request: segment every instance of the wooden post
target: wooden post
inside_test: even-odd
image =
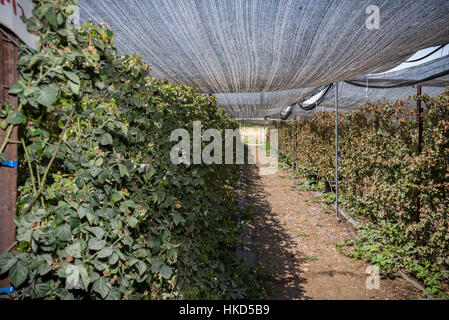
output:
[[[17,180],[17,167],[0,166],[0,253],[5,251],[15,242],[15,226],[13,219],[16,212]],[[0,107],[10,104],[16,109],[18,105],[18,99],[8,94],[8,91],[11,85],[18,81],[18,50],[16,46],[6,39],[4,35],[0,33]],[[4,152],[10,161],[17,161],[17,144],[11,143],[6,146]],[[9,140],[14,141],[18,141],[18,130],[15,126]],[[6,130],[0,129],[0,146],[4,140],[6,135]],[[8,279],[0,279],[0,287],[5,287],[10,285]],[[2,28],[12,39],[17,40],[14,34],[2,27]]]

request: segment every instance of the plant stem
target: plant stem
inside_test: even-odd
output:
[[[6,147],[6,146],[11,135],[13,129],[15,125],[10,124],[7,129],[7,132],[3,142],[0,148],[0,155],[3,152]],[[20,104],[16,111],[16,112],[21,110],[22,108],[22,104]]]
[[[38,183],[38,187],[41,183],[40,176],[40,171],[39,166],[36,162],[36,171]],[[42,207],[44,207],[44,200],[42,197],[41,200]]]
[[[73,107],[70,113],[62,132],[54,153],[47,166],[45,170],[39,186],[39,189],[30,203],[24,210],[23,214],[24,214],[28,213],[36,201],[40,196],[45,187],[46,178],[55,159],[58,153],[66,132],[67,130],[79,103],[81,102],[84,91],[84,88],[83,91],[80,96],[78,101]]]
[[[31,163],[29,158],[29,154],[26,147],[24,139],[22,138],[21,140],[23,148],[25,153],[25,157],[30,171],[31,181],[32,179],[32,185],[34,193],[36,193],[37,189],[36,191],[35,180],[34,175]]]
[[[11,251],[18,243],[16,240],[6,251],[7,252]]]

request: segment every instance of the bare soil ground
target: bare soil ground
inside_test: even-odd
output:
[[[333,243],[353,238],[350,225],[344,221],[338,222],[332,209],[325,210],[316,199],[317,192],[299,191],[295,186],[295,179],[290,172],[280,170],[274,175],[259,175],[260,164],[255,165],[246,165],[244,175],[244,202],[249,205],[254,215],[251,224],[253,238],[262,274],[269,288],[268,299],[328,299],[332,300],[347,299],[384,299],[389,300],[410,299],[418,295],[416,288],[401,278],[389,279],[381,277],[379,289],[366,289],[366,280],[369,276],[366,272],[367,264],[359,260],[353,260],[339,253]],[[255,152],[257,146],[250,146],[251,152]]]

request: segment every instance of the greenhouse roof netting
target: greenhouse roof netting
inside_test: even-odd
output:
[[[279,107],[278,108],[272,109],[263,110],[249,111],[227,111],[233,118],[238,119],[263,119],[266,117],[275,118],[279,118],[279,113],[283,108]]]
[[[373,88],[366,88],[354,86],[348,83],[340,82],[339,85],[339,92],[338,96],[339,102],[339,109],[342,111],[346,111],[353,110],[369,101],[374,102],[386,100],[392,102],[396,100],[401,100],[406,99],[417,94],[416,86],[412,86],[396,88],[379,89]],[[335,110],[335,88],[334,86],[326,97],[318,107],[314,109],[319,112],[324,110],[325,111]],[[438,95],[444,91],[444,87],[422,86],[422,94],[428,94],[432,96]]]
[[[346,112],[354,110],[369,101],[374,102],[386,100],[392,102],[396,100],[403,100],[416,95],[417,91],[416,86],[412,86],[396,88],[379,89],[373,88],[365,88],[356,86],[343,82],[339,82],[339,112]],[[310,118],[315,114],[321,112],[335,111],[335,86],[332,86],[328,94],[318,106],[311,110],[304,110],[297,104],[293,104],[295,118]],[[233,118],[252,119],[262,119],[268,116],[270,119],[279,119],[281,111],[286,110],[287,106],[264,110],[240,111],[227,111]],[[444,87],[424,86],[422,88],[422,94],[427,94],[431,96],[435,96],[442,93],[445,89]]]
[[[449,86],[449,54],[425,63],[400,70],[378,74],[369,75],[357,78],[350,81],[339,83],[339,108],[343,111],[351,111],[369,101],[373,102],[385,100],[390,101],[405,99],[416,94],[416,89],[413,85],[418,83],[422,83],[422,92],[432,96],[437,95],[443,92],[445,86]],[[279,118],[279,112],[289,105],[288,104],[278,105],[278,108],[270,109],[271,114],[258,110],[256,99],[254,107],[245,109],[234,107],[230,113],[233,117],[237,116],[247,118],[262,118],[266,116],[273,118]],[[328,93],[319,104],[319,107],[313,110],[303,110],[300,106],[295,104],[295,117],[307,118],[312,116],[317,112],[333,110],[335,103],[335,87],[333,86]],[[304,91],[303,102],[313,90]],[[432,79],[427,81],[421,81],[428,78]],[[439,75],[447,74],[443,76]]]
[[[117,33],[116,45],[121,53],[140,53],[152,67],[151,75],[178,83],[197,86],[200,92],[213,93],[274,91],[313,87],[388,70],[405,60],[418,50],[432,46],[441,45],[449,42],[448,22],[449,10],[449,0],[394,0],[342,0],[338,1],[328,0],[183,0],[159,1],[79,0],[80,19],[83,23],[90,18],[98,22],[105,20]],[[366,23],[370,16],[365,9],[374,3],[379,9],[380,29],[369,29]]]
[[[268,92],[248,93],[219,93],[215,94],[219,106],[224,108],[227,112],[253,112],[287,106],[295,103],[301,100],[315,90],[315,88],[302,88],[298,89]]]
[[[371,75],[364,76],[351,80],[350,83],[354,85],[359,85],[365,87],[382,87],[384,88],[402,86],[409,86],[419,82],[424,84],[422,85],[441,87],[449,86],[449,55],[444,56],[425,63],[400,70]],[[428,79],[428,81],[422,81]]]

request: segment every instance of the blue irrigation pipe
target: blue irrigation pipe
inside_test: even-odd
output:
[[[15,291],[14,287],[10,286],[11,287],[0,288],[0,294],[11,294],[15,292]]]

